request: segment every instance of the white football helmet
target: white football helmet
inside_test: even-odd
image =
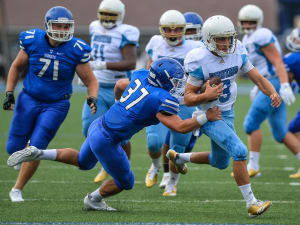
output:
[[[296,52],[300,52],[300,28],[297,28],[293,29],[291,33],[287,36],[286,41],[286,47],[291,51]]]
[[[202,28],[203,40],[207,48],[212,52],[213,52],[222,57],[226,56],[226,55],[234,53],[236,45],[237,37],[237,35],[233,24],[231,20],[228,18],[224,16],[220,15],[216,15],[209,18],[205,21]],[[217,43],[216,42],[216,38],[229,38],[229,45],[226,51],[218,49]]]
[[[163,36],[167,43],[171,46],[175,46],[177,45],[183,40],[185,32],[186,26],[186,22],[183,14],[176,10],[167,10],[161,17],[159,23],[159,27],[161,35]],[[174,31],[170,33],[169,31]]]
[[[242,33],[246,34],[250,34],[258,28],[262,27],[263,21],[263,12],[258,6],[251,4],[249,4],[244,6],[239,10],[238,17],[238,27],[241,32]],[[242,26],[242,22],[245,21],[252,21],[257,23],[254,26],[245,28]]]
[[[100,4],[98,10],[98,17],[102,26],[107,29],[110,29],[118,25],[122,24],[125,14],[125,5],[119,0],[103,0]]]

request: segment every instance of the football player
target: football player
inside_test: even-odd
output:
[[[260,152],[263,140],[263,136],[260,127],[261,123],[267,118],[271,128],[272,134],[275,140],[280,143],[284,143],[289,150],[300,159],[300,144],[294,134],[288,131],[286,124],[287,120],[286,109],[286,104],[289,105],[295,102],[295,97],[289,83],[288,77],[282,59],[280,46],[272,31],[267,28],[262,27],[263,21],[263,11],[255,5],[246,5],[240,9],[238,16],[238,24],[241,30],[244,35],[242,41],[248,52],[250,60],[253,64],[264,77],[269,80],[280,95],[284,102],[279,108],[268,107],[270,100],[263,92],[259,91],[255,96],[252,104],[244,121],[244,129],[248,136],[249,153],[248,172],[250,177],[260,176],[261,174],[259,163]],[[252,92],[252,96],[254,96],[253,91]]]
[[[101,116],[114,104],[115,100],[113,90],[117,80],[130,76],[131,70],[135,69],[136,63],[136,49],[138,45],[139,37],[140,33],[137,27],[131,25],[123,24],[123,20],[125,15],[125,5],[119,0],[103,0],[100,4],[98,10],[98,20],[93,21],[90,25],[89,28],[91,38],[92,56],[95,61],[89,61],[99,83],[99,92],[97,104],[99,110],[93,116],[90,112],[87,102],[83,105],[82,118],[83,134],[87,136],[88,129],[93,120]],[[109,175],[102,168],[98,175],[94,178],[94,182],[101,182]],[[129,142],[125,140],[122,144],[129,158],[131,150]]]
[[[300,70],[299,66],[300,62],[300,28],[296,28],[287,36],[286,43],[286,47],[292,52],[286,55],[285,55],[283,59],[285,64],[285,67],[288,73],[289,78],[289,82],[295,80],[297,83],[298,87],[300,87]],[[289,122],[288,128],[289,132],[293,133],[296,136],[299,141],[300,139],[300,109],[297,114],[293,120]],[[289,176],[291,178],[300,178],[300,170],[299,168],[298,172]],[[300,153],[295,154],[300,161]]]
[[[129,160],[121,146],[122,140],[128,140],[136,133],[147,126],[161,122],[166,126],[178,132],[187,133],[205,124],[208,120],[213,121],[221,118],[221,111],[216,107],[207,112],[192,118],[182,120],[177,114],[179,110],[179,103],[177,99],[170,94],[184,76],[184,71],[182,67],[176,60],[168,58],[161,58],[151,64],[150,71],[144,69],[134,72],[131,78],[131,82],[118,102],[111,107],[103,116],[95,120],[90,126],[87,137],[81,148],[80,152],[69,148],[59,149],[53,149],[42,151],[34,147],[29,147],[13,154],[8,160],[8,165],[13,166],[24,161],[39,160],[54,160],[77,166],[83,170],[88,170],[93,168],[98,161],[102,163],[103,168],[114,178],[104,182],[101,186],[84,198],[84,204],[87,209],[97,210],[114,211],[115,209],[107,205],[103,199],[110,196],[117,194],[122,191],[132,189],[134,184],[134,175],[130,168]]]
[[[171,150],[167,154],[172,161],[179,165],[190,161],[194,163],[204,164],[208,164],[219,169],[223,169],[227,168],[230,162],[232,156],[234,176],[247,205],[249,216],[254,217],[259,215],[266,211],[271,205],[271,201],[261,201],[256,199],[252,191],[247,170],[246,161],[248,152],[246,147],[235,133],[234,124],[234,104],[237,94],[237,85],[235,80],[239,70],[247,74],[256,85],[270,98],[269,102],[265,104],[265,107],[273,107],[278,108],[281,103],[280,97],[270,82],[262,76],[253,66],[248,58],[247,52],[244,46],[236,38],[236,32],[232,21],[228,18],[222,15],[218,15],[209,18],[205,21],[202,28],[203,40],[202,46],[189,52],[185,60],[185,70],[189,75],[185,91],[184,100],[186,105],[193,106],[208,102],[218,98],[218,106],[222,112],[222,120],[207,123],[201,127],[201,131],[211,139],[211,144],[212,148],[211,152],[184,153],[179,154]],[[221,77],[222,83],[212,88],[206,81],[215,76]],[[206,82],[206,89],[204,93],[199,94],[202,84]]]
[[[38,148],[45,149],[54,136],[67,115],[70,105],[70,99],[72,92],[72,82],[75,71],[79,76],[88,89],[88,95],[87,102],[91,114],[95,114],[97,110],[97,105],[98,87],[96,79],[89,64],[91,47],[80,39],[73,37],[74,29],[74,22],[71,11],[59,5],[48,10],[45,16],[45,30],[33,29],[20,33],[20,50],[9,70],[6,87],[6,96],[3,106],[5,110],[14,109],[14,114],[11,123],[6,147],[9,155],[24,148],[30,139],[30,145],[34,146]],[[17,180],[9,195],[12,202],[20,202],[24,201],[21,191],[37,169],[39,165],[39,160],[34,162],[23,163]],[[14,91],[20,72],[29,64],[29,68],[23,83],[24,87],[18,97],[15,107]]]
[[[154,35],[147,44],[145,49],[148,56],[147,66],[149,69],[150,64],[162,57],[170,57],[175,59],[183,65],[184,59],[187,53],[191,50],[199,46],[200,42],[192,40],[185,40],[184,38],[186,26],[185,16],[177,10],[169,10],[162,14],[159,23],[160,35]],[[147,173],[145,180],[146,187],[151,188],[156,184],[161,164],[160,160],[161,152],[161,148],[165,141],[169,129],[161,123],[150,126],[146,128],[148,152],[152,160],[151,166]],[[192,135],[191,132],[184,134],[173,131],[170,131],[170,148],[178,152],[185,152],[185,149],[188,145]],[[195,112],[195,107],[186,107],[183,102],[183,97],[185,85],[185,81],[184,78],[174,91],[173,95],[179,99],[180,108],[179,115],[181,119],[191,118],[194,110]],[[165,186],[165,191],[163,192],[163,196],[175,196],[177,191],[176,186],[180,175],[175,168],[171,169],[169,179],[164,177],[163,180],[168,180],[168,182]],[[165,177],[169,173],[164,173]]]
[[[198,14],[194,12],[187,12],[183,14],[186,22],[185,39],[188,40],[201,41],[202,37],[202,33],[201,31],[203,23],[203,21],[202,17]],[[163,177],[159,185],[160,188],[165,188],[167,183],[168,183],[170,178],[169,165],[169,160],[166,156],[167,151],[170,149],[170,129],[166,135],[166,139],[164,144],[162,148],[163,162],[163,168],[164,172]],[[192,135],[188,144],[185,149],[185,152],[191,152],[196,142],[197,137],[193,135]],[[199,135],[200,137],[200,132]]]

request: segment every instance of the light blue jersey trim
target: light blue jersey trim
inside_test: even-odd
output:
[[[264,57],[267,63],[268,70],[269,74],[273,76],[274,74],[275,76],[275,71],[274,71],[272,63],[268,60],[264,53],[259,49],[263,47],[264,47],[272,43],[271,41],[270,43],[268,44],[263,46],[257,45],[259,44],[254,43],[255,48],[255,52],[260,55]],[[273,38],[270,40],[274,40],[274,41],[276,40],[272,37]]]
[[[199,67],[199,68],[189,73],[190,75],[194,77],[199,79],[204,80],[204,76],[203,72],[202,67]]]
[[[122,37],[121,43],[119,48],[122,49],[124,46],[129,44],[134,45],[135,45],[138,49],[139,45],[138,43],[134,41],[129,41],[123,34]]]
[[[150,57],[151,59],[153,56],[153,49],[149,49],[147,52],[147,53]]]
[[[243,54],[241,55],[242,61],[242,66],[240,67],[242,67],[247,63],[248,59],[248,55],[247,54]]]

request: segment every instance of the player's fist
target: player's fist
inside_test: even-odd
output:
[[[92,96],[91,96],[87,98],[87,103],[89,106],[92,114],[93,116],[96,112],[97,110],[97,98]]]
[[[278,108],[280,105],[282,101],[279,95],[277,94],[279,93],[275,93],[271,95],[270,94],[271,104],[272,106]]]
[[[15,99],[12,91],[8,91],[7,90],[6,95],[3,105],[3,109],[6,110],[12,110],[14,109]]]
[[[219,108],[215,106],[215,107],[208,109],[206,113],[206,116],[209,121],[214,121],[223,119],[222,118],[222,114]]]
[[[214,76],[216,77],[212,77],[203,84],[200,89],[200,93],[205,93],[208,101],[212,101],[216,100],[222,95],[223,91],[223,85],[222,80],[218,77]]]

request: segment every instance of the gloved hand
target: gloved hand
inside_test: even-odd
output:
[[[94,115],[96,113],[97,109],[97,98],[92,96],[91,96],[87,98],[87,103],[89,106],[91,110],[92,115]]]
[[[6,95],[3,105],[3,109],[6,110],[13,110],[14,105],[15,103],[15,99],[13,93],[13,91],[8,91],[7,90]]]
[[[89,61],[90,67],[91,65],[92,70],[103,70],[107,68],[106,63],[106,62],[98,60],[94,61]]]
[[[249,95],[251,100],[251,101],[255,101],[254,100],[259,90],[257,86],[255,85],[251,90]]]
[[[295,101],[295,97],[291,88],[290,84],[286,82],[287,83],[281,83],[280,89],[279,93],[283,101],[288,105],[290,105],[294,103]]]

